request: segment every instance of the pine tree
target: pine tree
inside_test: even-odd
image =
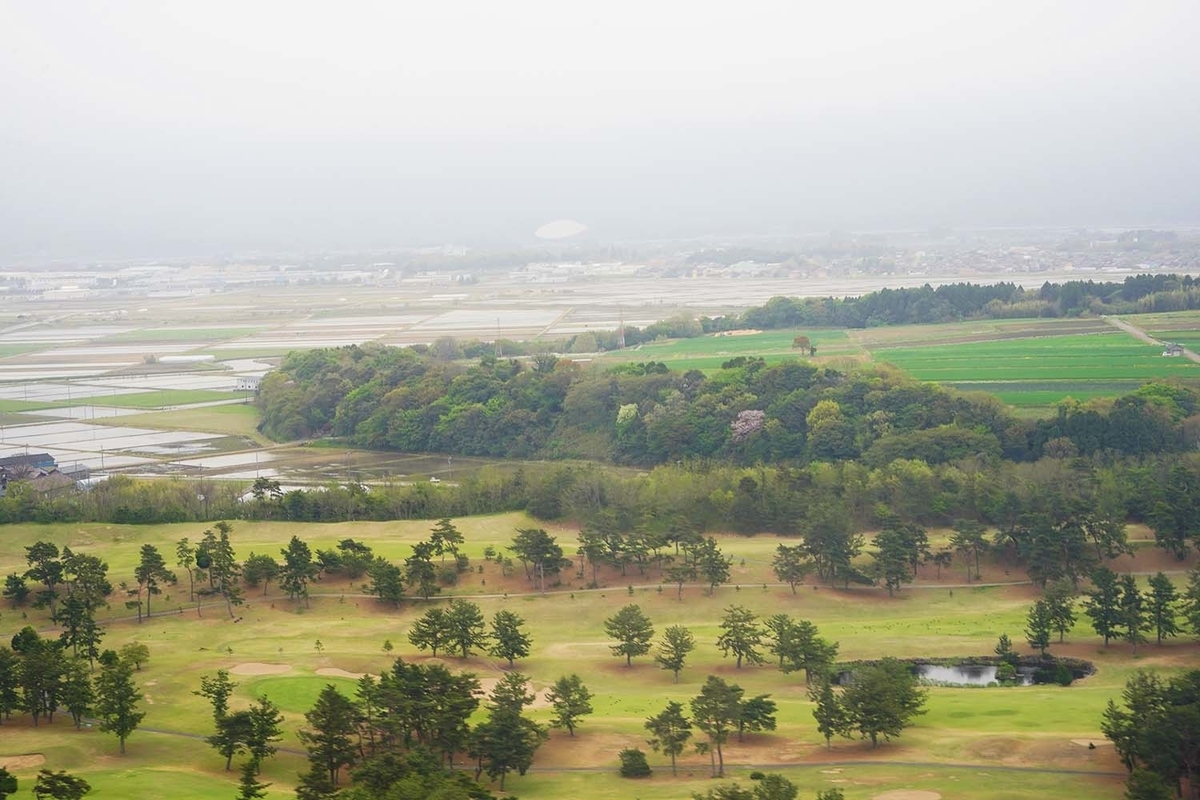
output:
[[[512,611],[500,610],[494,614],[491,624],[490,642],[488,653],[494,657],[507,659],[510,669],[514,664],[514,659],[527,657],[530,652],[531,640],[524,628],[525,620]]]
[[[605,631],[609,637],[617,640],[618,644],[609,647],[615,656],[626,656],[626,665],[631,666],[631,657],[642,655],[649,651],[654,629],[650,620],[636,604],[629,604],[620,609],[616,614],[605,621]]]
[[[1085,594],[1084,610],[1097,634],[1103,637],[1106,648],[1111,639],[1119,636],[1122,629],[1121,598],[1121,588],[1116,574],[1106,567],[1100,567],[1091,574],[1093,589]]]
[[[673,671],[674,681],[678,683],[679,673],[682,669],[686,659],[695,646],[695,640],[693,634],[685,627],[676,625],[668,627],[658,645],[658,651],[655,655],[655,660],[662,668]]]
[[[1049,605],[1044,599],[1038,599],[1031,608],[1027,617],[1027,625],[1025,632],[1027,641],[1031,648],[1039,650],[1040,654],[1044,656],[1050,644],[1053,621]]]
[[[813,713],[819,732],[826,738],[827,749],[831,749],[831,738],[836,735],[846,735],[848,728],[848,722],[845,710],[833,688],[833,681],[827,678],[809,687],[809,699],[816,704]]]
[[[673,776],[677,774],[676,757],[681,754],[687,741],[692,735],[692,725],[685,715],[683,707],[679,702],[670,701],[665,709],[657,715],[648,719],[644,726],[651,734],[648,744],[656,751],[670,756]]]
[[[547,693],[546,697],[552,709],[550,726],[556,728],[567,728],[570,736],[574,737],[574,730],[580,718],[592,713],[593,708],[590,702],[593,696],[576,673],[559,678]]]
[[[145,714],[137,710],[137,705],[143,696],[138,692],[133,680],[131,666],[117,660],[116,663],[103,667],[96,683],[96,695],[95,712],[100,721],[100,729],[104,732],[112,732],[118,736],[121,754],[125,754],[125,741],[141,722]]]
[[[1150,623],[1156,634],[1157,644],[1161,646],[1164,636],[1172,637],[1181,632],[1176,619],[1176,606],[1178,595],[1175,586],[1169,577],[1160,571],[1149,580],[1148,613]]]

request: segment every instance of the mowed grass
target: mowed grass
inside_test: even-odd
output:
[[[1051,651],[1093,659],[1101,672],[1069,688],[930,689],[929,711],[897,741],[874,750],[858,741],[837,740],[828,752],[815,728],[802,675],[786,675],[768,665],[737,668],[716,649],[719,617],[730,604],[743,605],[763,617],[783,612],[814,621],[825,636],[840,643],[842,658],[983,655],[1005,631],[1020,644],[1026,611],[1036,595],[1031,586],[963,586],[960,566],[944,571],[940,586],[929,570],[921,576],[933,586],[905,589],[891,599],[882,590],[801,586],[796,593],[775,583],[768,564],[779,538],[719,536],[721,547],[734,559],[732,582],[710,596],[698,587],[685,587],[681,603],[673,586],[660,587],[656,572],[602,573],[599,590],[585,591],[586,580],[570,569],[545,597],[533,591],[519,563],[510,577],[482,559],[483,548],[506,546],[517,528],[540,524],[518,513],[457,520],[474,569],[443,596],[471,596],[488,618],[503,607],[524,616],[534,641],[533,654],[517,663],[540,694],[560,676],[577,672],[594,694],[595,713],[583,721],[574,738],[556,730],[526,777],[509,776],[508,789],[521,797],[678,798],[709,787],[707,758],[690,752],[681,758],[681,777],[672,780],[665,758],[650,753],[655,778],[633,784],[615,777],[616,754],[622,747],[647,747],[642,723],[671,699],[687,703],[710,673],[738,683],[751,695],[769,693],[778,704],[779,730],[728,744],[725,761],[743,784],[752,765],[785,771],[808,795],[837,784],[853,799],[901,788],[929,788],[947,797],[1043,797],[1066,784],[1077,797],[1119,798],[1119,776],[1055,775],[1057,769],[1120,773],[1110,746],[1089,750],[1072,739],[1099,740],[1100,713],[1137,666],[1181,667],[1198,662],[1200,651],[1191,641],[1144,647],[1136,660],[1118,643],[1107,649],[1083,625]],[[118,600],[101,615],[108,623],[107,647],[135,640],[147,643],[153,656],[137,678],[146,696],[144,726],[130,738],[128,756],[117,757],[115,739],[95,731],[75,733],[67,721],[33,730],[21,719],[4,725],[0,756],[43,753],[50,768],[69,769],[94,781],[99,797],[156,796],[131,789],[171,779],[189,784],[187,798],[232,797],[236,773],[225,774],[222,759],[199,739],[212,731],[206,701],[193,695],[201,676],[222,668],[252,673],[261,664],[285,673],[236,676],[235,708],[264,693],[284,708],[286,734],[263,779],[274,783],[270,797],[287,797],[303,764],[296,732],[304,725],[303,712],[326,683],[351,693],[353,680],[316,674],[322,668],[378,674],[396,658],[428,660],[407,642],[408,629],[428,604],[413,600],[394,610],[362,595],[362,582],[330,577],[313,584],[311,607],[289,601],[275,588],[249,590],[233,621],[219,604],[197,609],[188,602],[185,579],[153,599],[154,616],[138,624]],[[7,526],[0,540],[0,575],[24,569],[24,547],[42,538],[106,558],[114,584],[130,580],[142,544],[155,544],[173,563],[174,543],[184,535],[198,541],[203,524],[136,526],[63,524]],[[369,543],[381,554],[398,561],[433,527],[430,521],[311,524],[234,522],[232,538],[239,559],[253,551],[275,554],[295,534],[316,550],[350,537]],[[688,626],[698,647],[676,683],[646,655],[629,667],[611,655],[603,621],[629,602],[638,602],[660,631],[674,623]],[[452,670],[469,670],[487,681],[503,675],[505,665],[481,653],[467,659],[441,658]],[[0,611],[0,635],[6,638],[26,623],[53,633],[41,611]],[[1012,581],[1002,564],[984,563],[984,580]],[[570,556],[576,547],[574,530],[550,527]],[[1161,563],[1149,552],[1121,568],[1145,571]],[[543,701],[530,712],[540,722],[550,721]],[[988,770],[1014,767],[1033,771],[1005,772],[1001,783]]]
[[[85,404],[122,408],[160,408],[243,398],[251,396],[243,391],[239,393],[208,390],[160,390],[148,392],[108,395],[103,394],[78,398],[73,401],[74,405]]]

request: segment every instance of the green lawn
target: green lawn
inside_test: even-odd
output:
[[[906,588],[891,599],[882,590],[801,586],[796,594],[774,583],[768,566],[778,538],[721,536],[720,544],[733,559],[733,583],[710,595],[688,586],[680,603],[673,588],[659,589],[657,574],[604,574],[600,591],[587,592],[572,569],[563,575],[564,584],[543,597],[531,591],[519,564],[511,578],[481,559],[484,546],[506,546],[517,528],[537,524],[519,513],[456,520],[467,539],[463,550],[484,572],[471,571],[445,595],[472,595],[487,617],[505,607],[527,619],[534,651],[517,665],[541,692],[562,674],[579,673],[594,694],[595,713],[583,721],[574,739],[556,730],[526,777],[510,776],[508,788],[522,797],[679,798],[708,787],[707,758],[690,752],[681,759],[681,777],[672,780],[663,757],[650,753],[656,776],[633,784],[614,776],[618,749],[645,746],[643,722],[669,699],[689,701],[709,673],[737,682],[751,694],[769,693],[778,704],[779,730],[728,745],[727,764],[744,785],[751,765],[782,769],[809,797],[818,789],[841,784],[850,798],[867,798],[891,789],[929,788],[948,798],[1038,798],[1067,786],[1079,798],[1120,798],[1119,778],[1054,775],[1054,768],[1105,773],[1119,769],[1109,747],[1091,751],[1072,739],[1098,739],[1100,712],[1135,667],[1196,664],[1200,651],[1191,641],[1144,647],[1136,660],[1118,643],[1106,650],[1082,624],[1057,651],[1097,661],[1101,672],[1073,686],[981,689],[932,688],[927,713],[898,740],[873,751],[861,742],[837,740],[829,752],[815,730],[802,676],[783,674],[768,665],[737,670],[715,647],[719,616],[734,603],[763,616],[784,612],[812,620],[849,660],[885,655],[954,656],[987,654],[1004,631],[1020,643],[1026,612],[1036,593],[1028,586]],[[129,755],[117,758],[115,740],[94,730],[76,733],[63,721],[34,730],[18,719],[5,724],[0,756],[42,752],[51,768],[76,771],[96,784],[96,796],[129,797],[172,777],[187,785],[184,797],[232,797],[236,774],[225,774],[220,757],[198,739],[211,731],[206,703],[192,694],[204,674],[265,664],[286,666],[285,674],[236,675],[235,709],[266,693],[285,710],[284,748],[297,749],[303,711],[328,682],[350,693],[352,680],[315,674],[322,668],[378,673],[395,657],[424,658],[407,642],[408,627],[427,605],[410,601],[395,611],[361,595],[362,582],[333,577],[314,583],[311,608],[290,601],[275,588],[249,590],[234,622],[218,604],[197,610],[187,601],[187,582],[167,587],[153,602],[154,616],[139,625],[117,601],[101,615],[108,623],[107,647],[138,639],[151,649],[151,661],[136,677],[146,697],[144,726],[129,739]],[[105,557],[113,582],[130,581],[141,545],[154,544],[173,562],[174,541],[201,538],[202,524],[144,526],[61,524],[8,526],[0,542],[0,575],[24,569],[24,548],[40,538]],[[307,524],[234,522],[232,540],[239,559],[253,552],[276,553],[294,533],[316,548],[330,548],[346,536],[367,542],[388,559],[402,560],[433,526],[430,521]],[[629,601],[640,604],[659,630],[676,623],[690,627],[699,643],[677,683],[646,656],[629,668],[610,654],[602,622]],[[271,797],[287,797],[303,759],[285,752],[269,763],[264,778],[275,784]],[[42,612],[0,611],[0,637],[6,638],[26,623],[48,627]],[[493,680],[504,672],[493,658],[445,659],[447,665]],[[985,580],[1009,581],[1002,564],[984,563]],[[570,554],[574,549],[574,530],[550,528]],[[1026,767],[997,779],[988,770]],[[546,723],[550,711],[537,707],[531,715]],[[942,580],[962,580],[957,564]],[[385,640],[396,646],[391,657],[382,650]]]

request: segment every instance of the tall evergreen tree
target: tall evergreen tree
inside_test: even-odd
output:
[[[682,669],[687,657],[695,646],[695,640],[693,634],[684,626],[674,625],[665,629],[664,634],[658,645],[658,651],[655,655],[655,661],[664,669],[672,671],[675,683],[678,683],[679,673]]]
[[[692,725],[684,713],[683,705],[671,700],[662,712],[646,721],[644,726],[651,734],[648,743],[654,750],[670,757],[673,775],[677,775],[676,760],[677,756],[682,753],[687,741],[692,735]]]
[[[1176,619],[1178,595],[1174,584],[1169,577],[1160,571],[1149,580],[1150,591],[1147,597],[1147,610],[1150,624],[1156,635],[1157,644],[1161,646],[1164,636],[1171,637],[1181,632]]]
[[[615,656],[626,656],[626,665],[631,666],[631,657],[642,655],[649,651],[654,631],[653,625],[637,604],[630,604],[623,607],[614,615],[605,621],[605,630],[608,636],[619,643],[609,647]]]
[[[525,621],[513,611],[501,610],[495,613],[492,619],[488,650],[489,655],[507,660],[510,669],[514,664],[514,659],[527,657],[530,652],[531,640],[524,628]]]
[[[338,787],[342,769],[353,765],[357,761],[358,750],[355,742],[358,729],[358,710],[355,704],[343,695],[332,685],[326,685],[322,690],[313,708],[304,715],[309,726],[297,734],[306,747],[312,775],[317,776],[316,784],[322,780],[330,787]]]
[[[1050,644],[1053,622],[1049,605],[1044,599],[1038,599],[1028,612],[1025,632],[1027,641],[1031,647],[1038,650],[1043,657]]]
[[[717,646],[727,658],[731,652],[736,659],[736,666],[740,669],[744,660],[751,664],[762,664],[764,660],[758,648],[761,643],[762,631],[757,622],[757,616],[742,606],[734,605],[727,608],[719,626],[721,631],[716,642]]]
[[[1111,640],[1121,634],[1123,621],[1121,613],[1121,588],[1117,576],[1111,569],[1101,566],[1092,573],[1093,589],[1085,593],[1084,611],[1091,621],[1093,629],[1103,638],[1106,648]]]
[[[692,717],[695,725],[708,736],[710,752],[715,751],[717,762],[712,768],[712,777],[723,777],[723,746],[729,735],[736,727],[740,714],[741,699],[743,694],[742,688],[734,684],[729,684],[719,677],[709,675],[698,696],[692,699],[691,704]]]
[[[844,707],[834,690],[832,680],[827,677],[810,685],[808,692],[809,698],[815,705],[813,714],[817,722],[818,731],[823,735],[827,744],[827,749],[831,749],[831,738],[836,735],[846,735],[849,729],[848,721]]]
[[[1067,580],[1059,580],[1048,585],[1043,595],[1049,611],[1052,628],[1059,633],[1059,641],[1063,644],[1065,633],[1073,627],[1077,620],[1074,608],[1075,587]]]
[[[313,562],[311,548],[296,536],[292,536],[287,547],[280,550],[284,560],[279,584],[293,602],[303,599],[308,606],[308,584],[317,575],[317,565]]]
[[[570,736],[574,737],[574,729],[582,717],[592,713],[593,709],[591,704],[592,694],[576,673],[559,678],[547,693],[546,697],[551,706],[552,712],[550,727],[557,728],[567,727]]]
[[[103,666],[96,683],[96,694],[95,713],[100,722],[101,731],[114,733],[119,739],[121,753],[125,754],[125,741],[137,727],[146,714],[137,710],[137,705],[142,699],[142,695],[134,684],[131,666],[117,660],[114,664]]]
[[[140,587],[144,587],[146,594],[145,615],[148,619],[151,615],[151,596],[161,592],[160,583],[175,581],[175,575],[167,569],[165,559],[153,544],[144,544],[140,551],[140,559],[135,571],[135,577]]]

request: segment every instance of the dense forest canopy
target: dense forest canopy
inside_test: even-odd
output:
[[[1112,402],[1062,403],[1055,418],[1036,421],[1014,418],[995,397],[961,393],[914,381],[886,367],[845,374],[796,360],[770,366],[760,359],[737,357],[711,376],[695,370],[679,373],[655,362],[591,368],[543,354],[531,362],[487,357],[472,365],[445,362],[405,349],[367,345],[293,353],[263,381],[259,400],[264,433],[281,440],[333,435],[362,447],[512,458],[588,458],[645,466],[691,459],[718,459],[740,464],[856,460],[877,468],[900,458],[939,464],[975,456],[1030,462],[1046,455],[1144,455],[1194,448],[1200,428],[1200,393],[1180,385],[1152,383]]]

